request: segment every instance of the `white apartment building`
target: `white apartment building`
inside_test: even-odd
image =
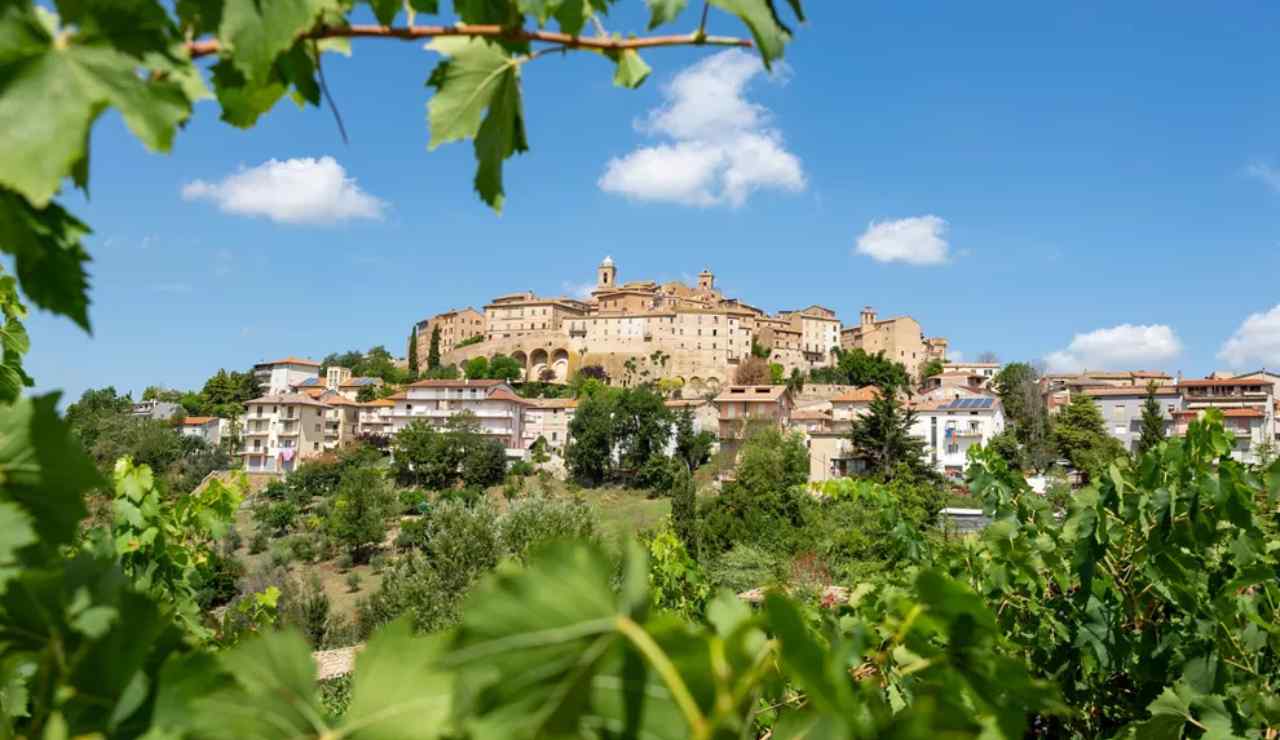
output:
[[[396,402],[391,398],[386,398],[360,404],[358,419],[358,433],[362,435],[377,436],[390,436],[393,428],[392,413]]]
[[[254,366],[253,372],[267,395],[278,395],[290,393],[296,388],[307,383],[309,379],[318,379],[320,363],[309,360],[292,357],[259,363]]]
[[[243,419],[242,448],[239,453],[245,460],[245,470],[252,472],[291,472],[302,460],[322,454],[325,449],[325,415],[330,406],[301,394],[270,394],[246,402],[246,413]]]
[[[210,446],[215,447],[219,445],[224,437],[230,432],[230,424],[229,420],[208,416],[189,416],[184,418],[179,428],[179,433],[183,436],[200,438]]]
[[[966,376],[980,379],[980,384],[985,387],[998,374],[1001,364],[992,362],[947,362],[942,365],[942,373],[960,373]]]
[[[991,438],[1003,431],[1005,422],[1002,408],[998,398],[963,398],[937,402],[923,402],[915,406],[916,420],[912,430],[913,435],[923,438],[926,443],[926,453],[938,471],[949,477],[957,477],[963,475],[967,462],[967,453],[970,447],[987,444]]]
[[[500,380],[422,380],[410,385],[401,393],[392,398],[394,405],[390,413],[392,433],[397,433],[415,421],[423,421],[443,429],[450,418],[464,412],[472,413],[479,423],[481,433],[499,440],[507,450],[508,457],[522,459],[525,455],[524,435],[523,431],[524,413],[530,402],[517,396],[509,384]]]

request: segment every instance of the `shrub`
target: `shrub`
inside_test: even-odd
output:
[[[336,566],[340,571],[345,572],[350,569],[354,565],[352,557],[348,553],[344,553],[338,557],[336,561]]]
[[[378,589],[357,602],[356,633],[364,640],[378,627],[407,614],[415,629],[420,632],[434,632],[448,627],[456,623],[461,602],[465,593],[445,585],[438,572],[420,552],[412,551],[405,556],[398,558],[386,572]]]
[[[261,495],[265,498],[274,501],[279,501],[284,500],[288,492],[288,486],[281,480],[273,480],[261,490]]]
[[[355,593],[359,591],[363,579],[359,572],[353,571],[348,574],[346,581],[349,593]]]
[[[684,463],[677,463],[673,460],[660,455],[654,455],[643,464],[637,472],[635,480],[638,487],[657,492],[667,492],[671,489],[677,466],[684,467]]]
[[[395,541],[395,545],[399,550],[424,546],[427,535],[428,519],[423,517],[401,520],[399,532]]]
[[[287,543],[279,542],[272,545],[270,552],[270,563],[274,567],[287,569],[293,560],[293,555]]]
[[[334,500],[333,509],[328,519],[328,528],[331,536],[340,546],[345,548],[355,562],[362,562],[368,558],[374,548],[381,544],[387,533],[386,519],[392,512],[392,500],[390,491],[380,472],[370,468],[352,468],[343,475]]]
[[[386,564],[386,560],[385,556],[379,554],[372,557],[369,564],[373,573],[376,574],[380,574],[384,571]]]
[[[518,460],[510,465],[507,471],[508,475],[518,477],[525,477],[533,475],[535,472],[534,466],[529,462],[524,460]]]
[[[473,441],[467,445],[461,462],[461,478],[466,485],[482,487],[501,483],[506,473],[506,450],[502,443],[493,439],[481,439]]]
[[[267,549],[269,540],[268,535],[263,531],[259,530],[251,537],[249,549],[250,554],[259,554],[263,552]]]
[[[506,553],[523,560],[543,545],[552,541],[566,539],[599,540],[599,529],[593,512],[589,506],[580,500],[549,499],[540,497],[524,499],[513,504],[500,520],[499,524],[501,544]]]
[[[297,560],[304,562],[312,562],[318,559],[319,552],[323,548],[317,547],[317,539],[315,536],[303,534],[297,534],[287,540],[287,544],[291,554]]]
[[[203,610],[224,605],[236,597],[239,592],[238,583],[245,573],[244,565],[231,554],[224,555],[216,551],[211,552],[208,559],[202,567],[197,570],[196,595],[196,602]]]
[[[426,504],[426,494],[422,491],[418,489],[403,489],[398,492],[397,497],[401,514],[413,514],[422,513],[421,510]]]
[[[224,554],[229,555],[239,550],[243,545],[243,537],[235,526],[230,526],[227,530],[223,542]]]
[[[761,548],[746,544],[738,544],[717,558],[708,569],[709,580],[716,589],[725,588],[737,594],[757,587],[768,587],[781,580],[778,571],[779,561],[776,556]]]
[[[279,536],[285,533],[293,524],[299,512],[298,506],[289,501],[284,500],[280,501],[264,501],[254,509],[253,516],[255,521],[258,525],[259,531],[263,531],[272,536]]]

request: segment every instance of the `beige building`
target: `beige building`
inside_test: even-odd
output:
[[[785,386],[729,386],[713,400],[718,413],[718,434],[721,452],[722,474],[730,472],[735,464],[738,450],[743,442],[757,425],[777,425],[784,428],[788,427],[793,405],[791,393]]]
[[[844,350],[861,349],[870,354],[884,353],[886,358],[903,364],[912,378],[918,377],[922,365],[933,359],[945,359],[946,342],[925,337],[918,322],[909,316],[903,316],[880,320],[874,310],[869,306],[861,311],[858,326],[846,327],[841,331],[840,345]]]
[[[245,459],[245,470],[252,472],[291,472],[302,460],[322,454],[326,448],[325,416],[330,406],[302,394],[269,394],[246,402],[246,413],[243,419],[242,448],[239,453]]]
[[[425,368],[429,355],[431,338],[434,329],[440,328],[439,352],[441,356],[454,350],[458,344],[474,337],[483,337],[486,332],[484,314],[473,308],[468,307],[461,309],[453,309],[417,323],[413,339],[417,344],[417,354],[420,367]]]
[[[499,296],[486,305],[482,316],[484,341],[462,347],[442,329],[442,364],[458,366],[475,357],[510,356],[524,368],[524,380],[564,382],[583,366],[601,366],[614,384],[663,379],[681,388],[684,398],[712,398],[730,383],[738,364],[751,355],[753,342],[770,350],[770,362],[781,364],[787,374],[830,365],[836,346],[862,346],[870,351],[884,350],[892,359],[903,362],[913,374],[924,358],[945,354],[946,340],[924,340],[918,324],[908,317],[877,322],[872,311],[866,324],[842,332],[836,312],[818,305],[773,316],[741,300],[725,297],[716,286],[714,273],[707,269],[698,274],[696,286],[681,282],[619,281],[618,266],[607,257],[596,269],[596,285],[586,301],[563,297],[541,297],[530,291]],[[452,311],[418,323],[419,361],[424,362],[430,327],[459,321],[460,312]]]
[[[394,404],[390,413],[391,433],[396,434],[414,421],[423,421],[437,428],[444,428],[452,417],[468,411],[478,421],[480,433],[500,441],[506,449],[508,457],[523,458],[525,454],[523,426],[525,409],[532,403],[516,395],[510,385],[501,380],[422,380],[409,385],[403,392],[392,397]]]
[[[359,404],[358,421],[358,433],[362,435],[383,437],[390,436],[393,428],[391,413],[395,405],[395,396]]]
[[[292,357],[257,363],[253,369],[253,374],[266,394],[288,394],[296,387],[310,380],[314,382],[319,376],[320,363],[307,359]]]
[[[560,398],[556,399],[529,399],[529,403],[524,410],[523,438],[525,448],[531,448],[539,437],[544,439],[549,451],[562,452],[569,437],[569,424],[572,420],[578,404],[577,399]]]

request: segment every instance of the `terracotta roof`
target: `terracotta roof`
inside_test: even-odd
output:
[[[1261,418],[1266,415],[1261,409],[1245,407],[1239,408],[1226,408],[1220,409],[1224,417],[1231,418]]]
[[[531,405],[531,401],[521,397],[510,391],[505,388],[499,387],[488,393],[487,399],[492,400],[498,400],[514,402],[527,405]]]
[[[715,402],[733,402],[738,401],[761,402],[769,402],[776,401],[787,393],[787,387],[782,385],[752,385],[750,386],[731,386],[723,391],[715,398]]]
[[[386,400],[396,401],[399,400],[408,400],[407,392],[401,391],[387,397]]]
[[[792,412],[790,417],[793,421],[798,420],[802,421],[807,420],[827,420],[831,418],[830,412],[826,410],[803,410]]]
[[[846,403],[856,403],[869,402],[879,397],[880,390],[875,386],[868,385],[849,390],[831,399],[833,403],[841,402]]]
[[[506,381],[494,379],[458,380],[434,379],[427,379],[415,382],[409,385],[410,388],[490,388],[505,383]]]
[[[537,399],[529,399],[533,405],[539,408],[552,409],[562,409],[575,408],[578,404],[577,399],[569,398],[541,398]]]
[[[329,405],[336,406],[361,406],[360,402],[349,399],[339,394],[335,394],[329,398],[324,399],[324,402]]]
[[[1091,397],[1147,396],[1147,389],[1143,386],[1135,386],[1115,387],[1107,387],[1087,388],[1082,392]],[[1156,389],[1155,396],[1178,396],[1178,387],[1171,385],[1163,385]]]
[[[1271,381],[1263,379],[1253,379],[1241,378],[1219,379],[1208,378],[1204,379],[1185,379],[1179,382],[1178,386],[1193,387],[1234,386],[1247,387],[1259,387],[1272,385]]]
[[[379,385],[383,383],[382,378],[372,377],[353,377],[340,384],[340,387],[360,387],[372,385]]]
[[[245,403],[252,404],[304,405],[312,406],[327,407],[327,404],[321,402],[300,394],[276,394],[274,395],[267,395],[251,400]]]
[[[192,426],[200,426],[208,423],[218,418],[219,417],[205,416],[188,416],[183,419],[182,424]]]
[[[290,364],[320,367],[321,363],[306,359],[289,356],[283,359],[276,360],[265,362],[257,363],[257,365],[277,365]]]
[[[379,399],[363,403],[362,405],[368,407],[394,407],[394,402],[393,397],[391,398],[387,398]]]
[[[328,391],[324,388],[307,388],[302,390],[302,394],[314,399],[317,399]]]

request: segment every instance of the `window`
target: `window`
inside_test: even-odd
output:
[[[318,442],[313,442],[313,450],[319,450],[320,446]]]
[[[1124,404],[1115,404],[1113,408],[1113,414],[1116,419],[1124,418],[1125,414],[1125,408]]]
[[[946,450],[947,454],[959,454],[959,444],[955,442],[951,442],[947,444]]]
[[[317,433],[321,431],[321,424],[316,423],[314,428]]]

